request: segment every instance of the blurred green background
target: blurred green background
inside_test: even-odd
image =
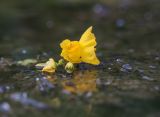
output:
[[[159,32],[159,6],[159,0],[98,0],[37,0],[27,1],[29,0],[1,0],[0,3],[0,51],[0,55],[5,56],[11,56],[12,53],[23,50],[23,48],[27,50],[28,49],[34,53],[38,53],[42,51],[52,51],[58,55],[59,51],[54,51],[54,48],[59,48],[59,44],[64,38],[76,39],[78,40],[85,29],[92,25],[93,25],[94,29],[94,33],[96,34],[99,45],[99,49],[105,50],[106,49],[111,52],[114,50],[125,49],[125,51],[129,49],[134,49],[138,51],[152,51],[159,50]],[[34,49],[32,48],[34,45]]]

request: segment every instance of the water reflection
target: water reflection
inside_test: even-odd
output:
[[[78,71],[80,72],[75,72],[72,79],[69,79],[62,81],[62,85],[65,91],[70,92],[68,93],[82,94],[88,92],[95,92],[97,91],[96,82],[97,71]]]

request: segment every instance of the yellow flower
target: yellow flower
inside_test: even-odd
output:
[[[56,69],[56,64],[54,60],[55,59],[50,58],[49,61],[46,62],[42,70],[43,72],[54,73]]]
[[[90,27],[84,32],[79,41],[71,41],[67,39],[63,41],[60,45],[62,49],[61,56],[66,60],[73,63],[79,63],[83,62],[91,64],[98,65],[100,62],[96,56],[95,49],[96,51],[95,47],[97,43],[96,44],[96,39],[94,34],[92,32],[92,26]]]

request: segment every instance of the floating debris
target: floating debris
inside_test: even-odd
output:
[[[9,103],[7,102],[4,102],[0,103],[0,112],[7,113],[11,112],[11,107]]]
[[[40,102],[36,100],[32,99],[28,97],[27,93],[23,92],[18,92],[16,93],[12,93],[10,96],[10,98],[14,101],[19,102],[23,105],[26,106],[30,106],[34,107],[38,109],[43,109],[41,110],[45,109],[48,109],[49,107],[47,104]]]
[[[23,60],[17,61],[18,66],[19,65],[26,66],[28,65],[37,63],[37,60],[35,59],[25,59]]]

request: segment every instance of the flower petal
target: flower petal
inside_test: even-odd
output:
[[[92,32],[92,26],[90,27],[85,31],[81,37],[80,41],[78,42],[84,47],[96,46],[97,42],[96,44],[96,39],[94,34]]]
[[[71,41],[67,39],[65,40],[60,43],[61,48],[68,48],[70,45]]]
[[[81,50],[80,45],[78,41],[73,41],[67,42],[67,40],[66,40],[62,42],[61,47],[64,47],[62,49],[61,56],[66,60],[73,63],[80,63],[81,61],[80,56],[80,52]]]
[[[82,61],[88,63],[96,65],[98,65],[100,62],[96,56],[96,52],[95,54],[96,49],[95,47],[97,43],[96,42],[96,38],[94,34],[92,32],[92,26],[88,28],[84,33],[81,38],[79,42],[82,48],[81,53],[81,57]]]
[[[88,48],[83,48],[81,52],[81,60],[86,63],[97,65],[101,63],[100,62],[96,56],[95,49],[94,47],[86,47]]]

